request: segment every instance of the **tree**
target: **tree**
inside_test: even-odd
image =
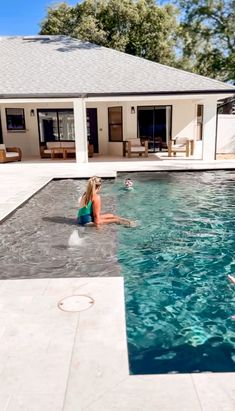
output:
[[[179,0],[177,3],[181,10],[181,18],[180,33],[182,56],[180,64],[198,73],[220,79],[224,80],[235,79],[235,37],[234,33],[235,29],[235,0]]]
[[[47,11],[47,17],[42,21],[40,34],[66,35],[70,35],[71,31],[73,31],[76,19],[73,7],[68,6],[66,2],[58,4],[60,5],[53,7],[49,7]]]
[[[176,8],[169,4],[160,6],[153,0],[86,0],[72,7],[63,2],[55,7],[49,7],[46,18],[41,24],[41,29],[40,34],[62,34],[70,36],[128,53],[166,64],[173,65],[175,58],[175,53],[174,49],[176,41],[175,34],[177,27],[177,12]]]

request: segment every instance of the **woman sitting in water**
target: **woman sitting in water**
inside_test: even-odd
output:
[[[116,216],[112,214],[100,214],[101,210],[101,199],[98,194],[101,188],[101,178],[94,176],[89,179],[87,185],[86,192],[82,196],[79,201],[79,208],[78,212],[77,217],[78,224],[83,225],[88,225],[86,224],[98,226],[100,225],[114,223],[118,224],[122,224],[130,227],[132,223],[130,220]]]

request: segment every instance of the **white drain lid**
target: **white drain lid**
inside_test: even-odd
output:
[[[73,295],[64,298],[58,302],[58,308],[64,311],[73,312],[78,312],[83,311],[88,309],[94,304],[94,300],[89,296],[85,295]]]

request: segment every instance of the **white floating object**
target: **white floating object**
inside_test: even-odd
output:
[[[78,247],[82,245],[84,241],[83,239],[79,237],[79,235],[78,230],[75,229],[70,236],[68,242],[68,246],[71,247]]]

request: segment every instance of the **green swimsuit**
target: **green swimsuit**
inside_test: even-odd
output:
[[[87,206],[82,207],[78,210],[77,217],[78,224],[83,225],[87,224],[88,223],[93,222],[93,214],[92,205],[92,201],[90,200],[87,205]]]

